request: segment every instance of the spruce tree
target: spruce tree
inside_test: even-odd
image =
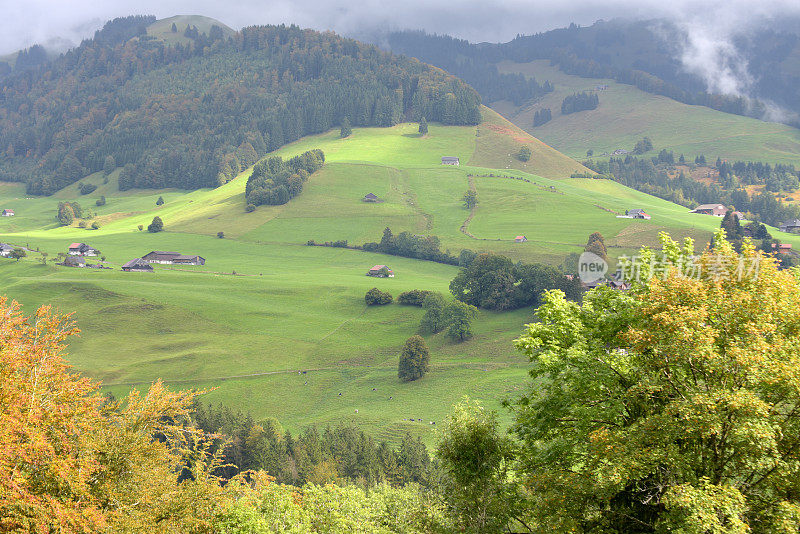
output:
[[[428,125],[425,117],[423,116],[420,121],[419,126],[418,132],[422,135],[427,135],[428,131]]]
[[[346,117],[344,117],[341,124],[340,137],[343,138],[349,137],[352,133],[351,125],[349,119]]]

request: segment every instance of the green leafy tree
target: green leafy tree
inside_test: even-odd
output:
[[[387,292],[382,291],[377,288],[371,288],[365,295],[365,302],[368,306],[375,305],[384,305],[392,303],[393,298],[391,294]]]
[[[663,234],[661,238],[668,269],[666,276],[655,277],[625,293],[603,288],[587,293],[582,305],[567,301],[559,291],[549,292],[516,346],[534,362],[530,374],[536,385],[514,404],[516,421],[513,429],[521,444],[518,474],[532,496],[528,505],[536,526],[559,532],[689,532],[704,533],[794,532],[800,529],[800,496],[796,474],[800,469],[800,426],[796,417],[800,399],[800,352],[796,348],[800,319],[800,286],[795,272],[778,270],[773,260],[763,257],[746,238],[740,256],[748,267],[758,261],[758,273],[737,273],[740,258],[720,230],[714,238],[714,247],[696,260],[704,277],[687,261],[695,254],[689,238],[682,247]],[[654,253],[642,250],[643,267],[654,266]]]
[[[156,205],[159,206],[164,204],[165,202],[162,196],[159,196],[159,197],[156,202]]]
[[[465,192],[462,198],[465,208],[472,210],[477,204],[478,200],[477,199],[477,192],[471,189]]]
[[[64,202],[60,202],[58,205],[57,219],[61,225],[68,226],[72,224],[76,216],[74,209],[70,203]]]
[[[519,150],[517,154],[517,159],[523,162],[526,162],[530,160],[532,153],[531,149],[528,145],[523,145]]]
[[[163,221],[159,216],[155,216],[152,221],[150,225],[148,225],[148,231],[152,233],[156,233],[162,231],[164,227]]]
[[[429,369],[429,350],[423,338],[417,334],[407,339],[403,347],[398,366],[398,376],[403,382],[413,381],[423,377]]]
[[[653,146],[652,142],[648,137],[644,137],[643,139],[637,142],[634,148],[633,153],[639,155],[643,154],[652,150],[653,150]]]
[[[422,332],[433,333],[437,333],[443,330],[446,326],[444,310],[446,304],[443,295],[437,291],[423,298],[422,307],[425,312],[421,320],[420,329]]]
[[[420,120],[418,131],[419,134],[424,135],[422,136],[427,135],[428,131],[428,126],[426,118],[423,116]]]
[[[96,206],[101,207],[99,206],[103,206],[106,204],[106,200],[105,196],[100,195],[102,196],[100,198],[96,200]]]
[[[607,254],[607,250],[602,234],[595,232],[590,235],[585,248],[585,252],[591,252],[602,258],[604,260],[608,261]]]
[[[347,117],[343,117],[341,124],[340,133],[340,137],[343,138],[349,137],[352,133],[352,129],[350,121]]]
[[[455,300],[445,307],[443,311],[444,319],[447,330],[447,336],[454,341],[463,341],[472,337],[472,322],[477,316],[477,307]]]
[[[9,255],[9,257],[16,260],[17,261],[22,258],[26,257],[27,255],[26,251],[23,248],[15,247]]]
[[[518,516],[517,509],[521,500],[509,471],[513,457],[513,447],[508,437],[502,434],[496,414],[485,409],[478,403],[466,399],[454,407],[453,411],[446,421],[437,446],[436,455],[440,460],[446,475],[442,494],[452,514],[456,517],[460,532],[483,533],[504,531],[512,517]]]

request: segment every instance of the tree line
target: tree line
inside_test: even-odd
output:
[[[350,39],[291,26],[246,27],[227,40],[221,31],[198,34],[189,45],[170,45],[155,39],[122,39],[140,31],[143,21],[136,17],[109,22],[95,37],[36,68],[10,74],[0,80],[0,180],[27,181],[29,194],[49,194],[103,168],[109,155],[121,171],[120,188],[178,187],[188,189],[219,186],[269,152],[305,135],[326,131],[348,118],[352,126],[391,126],[403,120],[425,119],[450,124],[477,124],[480,120],[480,95],[454,76],[410,58],[396,56]]]
[[[595,171],[627,186],[672,202],[689,207],[700,204],[717,203],[733,206],[739,211],[752,214],[754,218],[772,226],[777,226],[784,221],[800,217],[800,208],[778,200],[770,189],[750,194],[741,184],[756,180],[765,184],[773,180],[783,183],[788,182],[790,187],[798,177],[792,166],[778,165],[771,167],[767,164],[762,164],[738,162],[732,165],[720,161],[720,184],[713,183],[707,184],[695,180],[682,171],[672,178],[667,171],[674,156],[665,151],[657,158],[637,158],[629,155],[624,158],[610,158],[607,162],[603,160],[588,160],[583,164]],[[743,171],[743,181],[736,179],[736,174],[731,174],[734,167]],[[725,189],[723,185],[730,185],[736,189]],[[761,169],[761,179],[755,169]]]

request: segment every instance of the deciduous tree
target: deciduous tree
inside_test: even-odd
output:
[[[398,366],[398,377],[405,382],[416,380],[423,377],[425,373],[429,370],[429,350],[423,338],[418,334],[407,339],[403,347]]]

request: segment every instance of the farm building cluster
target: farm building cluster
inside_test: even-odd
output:
[[[154,272],[153,264],[184,265],[204,265],[206,260],[201,255],[187,255],[179,252],[157,251],[152,251],[142,256],[131,260],[122,265],[122,270],[128,272]],[[59,264],[63,266],[74,267],[109,268],[102,265],[104,261],[98,264],[86,264],[86,257],[95,257],[100,254],[99,250],[85,243],[73,243],[69,245],[67,253],[64,258]],[[6,251],[1,246],[0,253]]]
[[[14,216],[15,214],[14,210],[12,209],[4,209],[0,215],[4,216],[2,217],[7,217]]]
[[[389,277],[390,278],[394,277],[394,271],[385,265],[375,265],[367,271],[367,276],[371,276],[376,277],[385,278]]]

